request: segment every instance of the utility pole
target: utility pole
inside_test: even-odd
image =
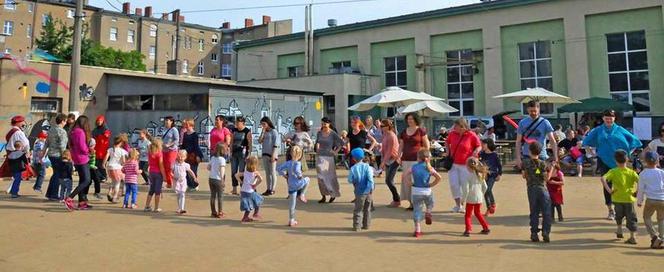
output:
[[[158,73],[158,69],[159,57],[158,59],[159,53],[158,55],[159,42],[158,38],[159,38],[160,27],[159,22],[161,22],[161,19],[159,19],[156,25],[155,38],[155,42],[154,46],[155,50],[154,55],[154,74],[156,74]]]
[[[71,63],[70,85],[69,92],[69,111],[74,112],[78,111],[78,95],[79,77],[81,57],[82,26],[82,15],[84,0],[76,0],[76,8],[74,18],[75,22],[74,23],[73,49]]]
[[[176,68],[176,75],[179,75],[181,71],[181,67],[180,66],[181,64],[179,56],[180,42],[180,33],[181,29],[180,22],[180,9],[176,9],[174,12],[175,19],[176,25],[176,50],[175,54]]]

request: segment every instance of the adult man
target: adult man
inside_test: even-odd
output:
[[[547,145],[547,138],[552,144],[552,151],[554,160],[558,161],[558,146],[554,134],[554,130],[550,122],[545,118],[540,116],[540,103],[537,101],[531,101],[527,103],[527,109],[528,115],[519,122],[517,131],[516,148],[516,165],[521,168],[522,164],[522,158],[528,158],[530,154],[529,149],[529,144],[533,142],[539,142],[542,147],[546,147]],[[542,150],[539,157],[543,160],[549,159],[546,148],[542,148]]]
[[[56,116],[55,123],[49,130],[47,140],[47,155],[51,163],[53,170],[46,193],[46,198],[52,201],[56,201],[59,200],[59,175],[63,169],[61,157],[62,152],[67,149],[68,139],[68,133],[64,130],[67,120],[67,115],[61,113]]]

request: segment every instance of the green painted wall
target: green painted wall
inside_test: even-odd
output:
[[[551,41],[552,72],[553,80],[553,91],[568,96],[566,71],[564,32],[563,20],[554,20],[552,21],[537,22],[510,26],[501,27],[501,49],[503,76],[503,92],[507,93],[521,90],[518,45],[520,43],[539,41]],[[520,110],[521,106],[517,101],[504,100],[504,110]],[[499,86],[489,86],[492,87],[499,88]],[[571,67],[571,69],[579,69],[577,68]]]
[[[481,30],[431,36],[431,62],[436,63],[445,62],[446,56],[446,51],[460,50],[463,49],[482,50],[483,46],[482,34]],[[473,81],[475,104],[474,102],[475,115],[482,115],[486,114],[485,100],[484,68],[481,62],[477,66],[480,72],[473,76]],[[446,66],[430,66],[433,85],[433,95],[441,97],[447,100],[448,96],[447,91],[447,70]]]
[[[653,8],[586,16],[586,27],[590,88],[591,96],[609,97],[608,57],[607,53],[606,34],[645,30],[646,34],[646,45],[648,58],[651,110],[651,115],[664,115],[664,107],[654,101],[664,101],[664,59],[664,55],[661,51],[664,46],[664,27],[661,7]]]
[[[304,53],[295,53],[293,54],[279,55],[277,58],[277,67],[278,71],[277,72],[278,78],[288,78],[288,67],[297,66],[303,66],[305,62]]]
[[[414,39],[405,39],[403,40],[399,40],[376,43],[371,43],[371,69],[370,74],[381,76],[381,88],[385,88],[384,65],[384,57],[406,56],[407,68],[407,89],[412,90],[416,90],[416,73],[415,68],[416,60]]]
[[[357,46],[351,46],[349,47],[333,48],[329,49],[321,50],[320,55],[320,63],[319,74],[328,74],[329,69],[332,65],[333,62],[346,61],[351,61],[351,67],[359,67],[358,59]]]

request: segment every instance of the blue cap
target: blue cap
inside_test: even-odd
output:
[[[354,159],[359,161],[360,160],[364,159],[365,155],[365,153],[363,149],[361,148],[356,148],[351,151],[351,157]]]
[[[649,151],[644,154],[644,158],[646,162],[655,163],[659,160],[659,155],[657,152],[653,151]]]

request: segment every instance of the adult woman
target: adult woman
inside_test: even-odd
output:
[[[261,195],[266,196],[273,195],[275,192],[275,187],[277,179],[276,164],[278,160],[279,146],[277,132],[274,125],[269,117],[265,116],[260,121],[262,132],[259,138],[259,142],[262,146],[262,164],[265,171],[267,187],[266,191]]]
[[[351,118],[351,130],[348,135],[349,143],[348,150],[352,150],[356,148],[363,148],[367,152],[371,153],[371,152],[376,146],[376,142],[375,138],[368,133],[363,122],[361,120],[359,116],[355,116]],[[351,160],[351,166],[354,164]]]
[[[399,140],[399,152],[400,156],[398,161],[402,166],[403,173],[409,170],[417,161],[417,154],[420,149],[424,149],[429,150],[430,146],[430,143],[425,129],[420,127],[421,121],[417,113],[408,113],[405,117],[407,128],[400,133]],[[409,202],[408,211],[413,209],[411,200],[411,188],[405,184],[406,176],[402,174],[401,185],[401,196]]]
[[[216,115],[214,123],[214,128],[210,131],[209,140],[209,145],[211,151],[216,147],[219,142],[223,142],[228,146],[230,146],[232,138],[232,134],[230,130],[226,126],[226,122],[224,116],[220,115]]]
[[[334,131],[332,123],[330,119],[326,117],[321,119],[321,129],[317,134],[315,145],[315,149],[317,153],[317,159],[316,166],[319,189],[322,197],[319,203],[326,203],[326,197],[330,196],[329,203],[333,203],[336,198],[340,196],[339,185],[336,170],[335,158],[343,144],[342,139]]]
[[[386,183],[392,195],[393,200],[389,207],[400,207],[400,197],[394,184],[394,181],[399,165],[397,161],[399,156],[399,141],[396,135],[395,129],[392,121],[388,119],[381,120],[382,137],[383,135],[381,146],[382,144],[381,152],[382,160],[380,165],[380,169],[384,170],[386,174]]]
[[[237,188],[240,184],[240,182],[236,177],[236,173],[240,171],[244,171],[245,165],[245,161],[251,152],[252,135],[250,129],[245,126],[246,119],[243,117],[236,117],[235,127],[232,129],[231,156],[232,186],[233,186],[232,193],[234,195],[238,195]]]
[[[197,170],[199,165],[203,158],[203,154],[200,147],[199,142],[199,136],[195,129],[194,119],[189,118],[184,120],[183,125],[183,130],[184,130],[182,142],[180,148],[187,151],[187,156],[185,161],[190,165],[192,171],[198,176]],[[187,175],[187,185],[189,189],[198,190],[199,183],[191,176]]]
[[[664,122],[662,122],[659,127],[658,133],[659,131],[660,138],[654,139],[650,142],[644,151],[652,151],[656,152],[659,156],[659,167],[664,167]]]
[[[56,116],[55,123],[49,130],[47,140],[47,155],[51,163],[53,169],[53,173],[49,182],[49,185],[45,195],[48,200],[53,201],[58,201],[59,182],[59,175],[62,170],[62,164],[61,155],[64,150],[67,149],[68,139],[67,133],[64,129],[66,122],[67,116],[61,113]]]
[[[65,198],[64,203],[68,210],[74,210],[73,197],[78,195],[78,209],[81,210],[92,208],[92,206],[88,205],[87,193],[87,189],[91,182],[90,169],[88,165],[90,152],[88,143],[90,142],[91,136],[90,124],[87,116],[81,114],[76,121],[70,132],[69,139],[69,143],[71,151],[72,159],[75,169],[79,177],[79,182],[76,188],[71,192],[69,196]]]
[[[165,173],[164,181],[166,182],[167,188],[171,188],[173,180],[172,166],[174,165],[177,156],[180,134],[177,129],[174,125],[174,119],[171,115],[164,118],[164,126],[166,130],[162,137],[163,145],[163,161]]]
[[[467,169],[466,164],[467,161],[470,157],[478,155],[481,149],[481,143],[479,137],[475,133],[471,131],[467,121],[462,117],[454,121],[454,127],[452,131],[449,135],[446,144],[448,152],[448,156],[452,156],[453,160],[453,167],[448,171],[449,176],[450,190],[455,201],[455,205],[452,209],[453,212],[465,213],[461,199],[462,195],[462,189],[466,182],[470,174]]]
[[[596,127],[589,132],[583,140],[583,146],[593,147],[597,156],[597,171],[602,176],[607,173],[610,169],[615,168],[617,164],[613,156],[617,150],[623,150],[630,154],[635,149],[643,145],[637,137],[619,125],[615,123],[615,111],[606,109],[603,113],[603,120],[604,124]],[[613,208],[611,198],[611,194],[602,188],[604,194],[605,204],[608,210],[607,220],[612,220],[616,217]],[[611,183],[609,180],[608,184],[611,188]]]
[[[287,134],[285,139],[287,146],[291,146],[296,145],[302,148],[305,152],[312,149],[314,143],[309,134],[310,129],[305,120],[303,116],[297,116],[293,121],[293,126],[295,130]],[[308,166],[306,162],[306,155],[302,157],[302,171],[308,171]]]
[[[372,126],[368,131],[369,136],[373,137],[377,144],[376,144],[374,149],[372,149],[375,161],[374,165],[376,169],[376,173],[379,177],[382,173],[382,169],[380,167],[382,160],[381,150],[383,138],[383,132],[381,128],[382,124],[380,119],[378,117],[372,125]],[[370,147],[370,142],[367,146]]]

